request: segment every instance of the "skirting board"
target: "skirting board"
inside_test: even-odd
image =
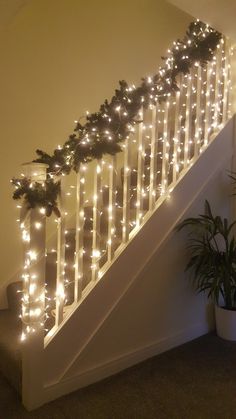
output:
[[[97,366],[89,370],[82,372],[78,375],[51,385],[44,388],[44,394],[43,398],[45,403],[89,385],[102,380],[143,361],[169,350],[182,344],[186,343],[203,335],[210,331],[209,325],[206,323],[197,323],[191,327],[181,331],[171,336],[160,339],[145,346],[124,354]]]

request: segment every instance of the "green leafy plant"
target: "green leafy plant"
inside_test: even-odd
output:
[[[186,228],[190,230],[188,238],[188,243],[187,247],[190,255],[190,258],[185,269],[191,272],[194,285],[199,292],[208,292],[208,298],[211,297],[218,306],[220,303],[220,298],[223,297],[224,307],[229,310],[236,310],[236,243],[233,234],[233,228],[236,221],[230,224],[227,219],[219,216],[213,216],[209,202],[205,200],[206,210],[206,214],[193,218],[188,218],[181,222],[177,227],[177,232]]]

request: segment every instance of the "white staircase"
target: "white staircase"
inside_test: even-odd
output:
[[[121,154],[80,166],[78,173],[61,179],[60,211],[62,217],[46,220],[44,211],[37,208],[28,212],[21,225],[25,249],[22,320],[23,324],[22,341],[23,402],[29,410],[65,393],[98,380],[166,349],[206,332],[209,326],[203,319],[195,322],[191,328],[184,327],[176,333],[172,332],[165,339],[139,340],[135,334],[133,346],[128,344],[126,349],[101,353],[90,355],[91,362],[86,365],[82,360],[89,358],[89,349],[102,331],[112,329],[112,319],[115,313],[128,297],[135,283],[140,280],[155,258],[159,258],[173,234],[173,229],[181,218],[189,212],[204,195],[220,187],[214,184],[224,168],[230,169],[233,149],[233,121],[230,117],[230,49],[223,39],[213,60],[204,67],[196,63],[189,74],[179,78],[180,91],[169,96],[166,102],[140,109],[139,120],[131,137],[126,139]],[[26,170],[32,181],[45,182],[46,165],[35,163],[27,166]],[[169,275],[175,275],[174,266]]]
[[[170,198],[162,201],[156,211],[147,219],[140,232],[136,234],[124,251],[118,255],[111,267],[103,275],[95,287],[91,289],[72,315],[67,317],[57,330],[55,335],[47,340],[44,352],[45,372],[45,381],[49,390],[52,384],[59,383],[58,387],[73,379],[78,387],[93,382],[94,376],[91,377],[87,374],[80,376],[80,358],[90,342],[99,331],[128,292],[130,288],[151,262],[153,258],[158,258],[162,248],[170,238],[174,236],[173,229],[183,216],[185,216],[196,202],[204,202],[205,192],[209,193],[210,188],[215,189],[214,183],[220,180],[216,178],[226,168],[230,167],[233,145],[233,121],[232,119],[204,152],[174,189]],[[196,333],[202,334],[208,330],[201,327]],[[70,339],[76,329],[76,339]],[[162,345],[167,350],[169,342]],[[102,378],[98,375],[94,374],[97,380]],[[218,156],[224,156],[221,160]],[[79,327],[80,323],[83,327]],[[78,371],[76,367],[78,363]]]

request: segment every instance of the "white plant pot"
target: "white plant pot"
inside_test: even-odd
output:
[[[228,310],[223,308],[216,305],[215,306],[216,327],[217,335],[220,337],[227,340],[236,341],[236,311]]]

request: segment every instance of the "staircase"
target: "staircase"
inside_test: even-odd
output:
[[[77,361],[84,350],[122,299],[152,256],[163,244],[177,223],[225,161],[218,158],[223,154],[229,159],[232,154],[232,125],[226,124],[230,117],[230,48],[223,39],[213,60],[204,67],[196,64],[189,74],[179,78],[180,91],[169,96],[167,101],[141,109],[139,115],[140,120],[131,137],[125,140],[122,153],[80,166],[78,173],[61,178],[60,211],[62,217],[45,220],[45,211],[36,208],[22,215],[21,226],[25,252],[23,280],[9,285],[7,291],[9,310],[0,310],[0,368],[17,390],[22,391],[24,403],[30,410],[51,399],[93,381],[94,378],[77,380]],[[31,177],[32,181],[44,182],[46,174],[46,165],[35,163],[26,166],[26,175]],[[222,145],[222,133],[229,134],[226,142]],[[168,198],[174,200],[174,208],[168,205]],[[153,238],[153,231],[158,227],[158,237]],[[23,330],[18,315],[21,311]],[[23,342],[19,342],[19,333]]]

